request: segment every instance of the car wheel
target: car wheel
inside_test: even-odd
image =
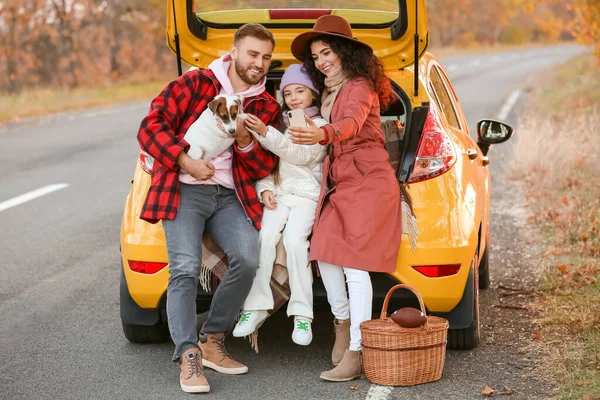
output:
[[[448,347],[452,349],[469,350],[475,348],[478,344],[480,339],[479,312],[479,291],[478,274],[476,273],[472,284],[473,296],[473,318],[471,324],[467,328],[461,329],[450,329],[448,333]],[[475,264],[477,259],[476,255],[473,260],[473,264]]]
[[[132,343],[144,344],[159,343],[163,343],[169,339],[169,330],[167,324],[162,322],[155,325],[150,326],[127,324],[129,323],[122,322],[122,326],[125,337]]]
[[[489,244],[486,243],[486,247],[483,254],[481,261],[479,265],[479,289],[486,289],[490,286],[489,263],[489,251],[488,253]]]

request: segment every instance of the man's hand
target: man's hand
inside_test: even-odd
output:
[[[250,145],[253,141],[251,134],[246,127],[243,118],[237,118],[236,123],[237,124],[236,131],[233,135],[239,148],[244,148]]]
[[[214,174],[215,169],[213,165],[209,162],[201,159],[195,160],[189,157],[185,152],[181,152],[178,157],[177,162],[180,167],[186,172],[196,179],[200,181],[211,179]]]
[[[274,196],[274,195],[271,190],[266,190],[262,192],[261,196],[266,208],[270,210],[275,210],[277,207],[278,203]]]

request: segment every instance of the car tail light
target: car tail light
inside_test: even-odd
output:
[[[154,166],[154,158],[152,157],[148,154],[142,151],[140,153],[140,163],[141,167],[146,173],[151,174],[152,174]]]
[[[419,182],[436,177],[448,171],[454,164],[456,160],[456,153],[454,146],[440,122],[435,110],[431,108],[426,118],[417,150],[417,155],[414,163],[414,167],[408,183],[412,183]]]
[[[448,265],[432,265],[412,266],[412,268],[424,275],[428,277],[440,277],[449,276],[457,274],[460,269],[461,264],[450,264]]]
[[[144,274],[153,274],[159,271],[168,265],[168,263],[156,262],[152,262],[138,261],[128,260],[129,267],[132,271]]]

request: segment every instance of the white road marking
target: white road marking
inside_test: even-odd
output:
[[[457,66],[459,65],[453,64],[450,65],[445,68],[450,71],[455,70],[459,67]]]
[[[366,397],[366,400],[386,400],[391,393],[392,393],[393,387],[387,386],[379,386],[381,385],[372,384],[370,388]]]
[[[519,88],[513,92],[511,94],[506,100],[497,116],[497,119],[502,121],[506,119],[522,92]]]
[[[54,184],[43,187],[26,193],[5,201],[0,203],[0,212],[12,207],[16,206],[37,198],[61,189],[66,188],[68,184],[60,183],[62,184]]]

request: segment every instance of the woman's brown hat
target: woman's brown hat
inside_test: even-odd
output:
[[[325,35],[336,36],[348,39],[360,45],[370,48],[370,46],[353,38],[351,26],[347,20],[340,16],[334,15],[323,15],[317,19],[313,28],[312,31],[305,32],[299,35],[292,41],[291,48],[292,55],[298,60],[303,61],[307,43],[312,39],[318,36]]]

